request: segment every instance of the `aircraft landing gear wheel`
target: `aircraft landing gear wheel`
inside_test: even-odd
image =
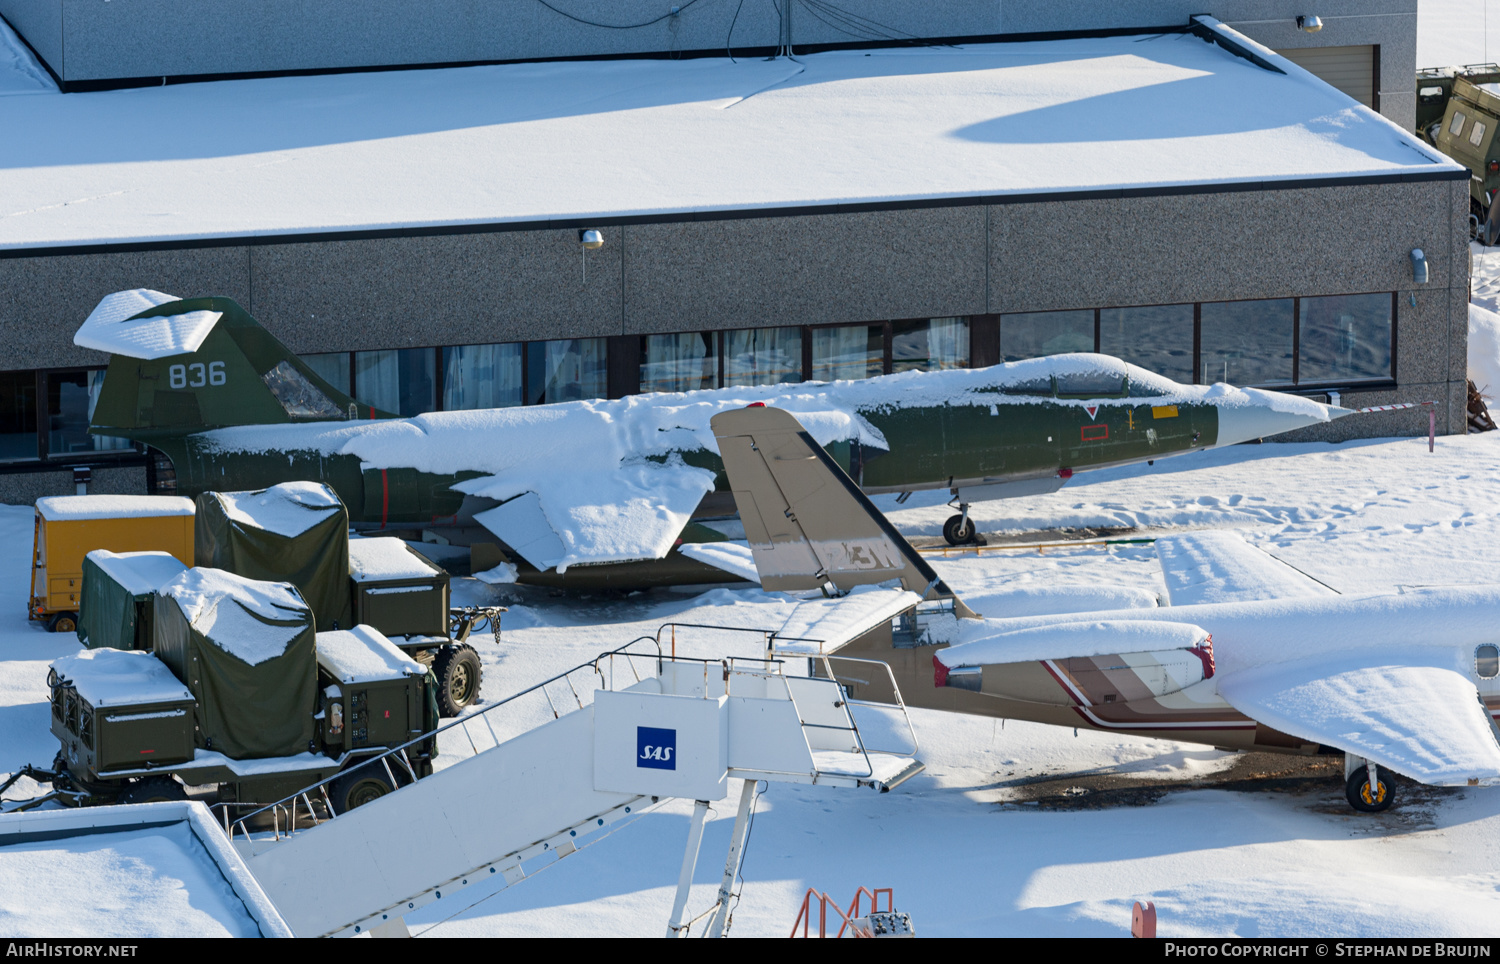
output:
[[[373,801],[393,791],[390,779],[381,763],[377,762],[358,766],[342,774],[329,785],[331,802],[336,812],[340,814]]]
[[[48,625],[49,631],[56,633],[74,633],[77,629],[77,614],[70,612],[60,612],[53,616]]]
[[[1395,796],[1395,787],[1388,774],[1382,769],[1377,774],[1376,793],[1372,794],[1369,786],[1367,766],[1362,765],[1351,773],[1346,783],[1346,797],[1350,805],[1357,811],[1371,813],[1385,811],[1392,806]]]
[[[433,661],[432,670],[438,684],[438,703],[440,715],[445,718],[458,716],[464,708],[476,702],[478,698],[482,681],[482,667],[476,650],[465,644],[443,646]]]
[[[966,519],[964,515],[960,514],[951,517],[944,523],[943,534],[945,541],[950,545],[956,546],[974,543],[976,534],[975,526],[972,519]]]
[[[154,802],[168,802],[183,801],[187,799],[185,788],[169,776],[162,775],[144,778],[129,785],[119,794],[118,804],[134,804]]]

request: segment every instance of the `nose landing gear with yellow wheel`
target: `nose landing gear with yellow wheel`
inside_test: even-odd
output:
[[[1346,797],[1350,805],[1357,811],[1371,813],[1386,811],[1392,806],[1395,796],[1395,787],[1390,775],[1373,764],[1361,764],[1350,772],[1346,781]]]

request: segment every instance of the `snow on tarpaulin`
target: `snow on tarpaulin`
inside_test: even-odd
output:
[[[191,568],[158,589],[161,595],[174,599],[194,627],[212,636],[218,646],[253,667],[283,654],[288,646],[302,631],[301,617],[307,613],[306,604],[291,584],[251,580],[217,569]]]
[[[945,666],[951,668],[1132,653],[1157,652],[1201,646],[1210,635],[1202,627],[1188,623],[1171,621],[1147,622],[1103,620],[1069,622],[986,635],[982,624],[965,625],[962,640],[958,645],[937,651],[936,658]]]
[[[337,679],[348,684],[392,679],[404,675],[425,675],[426,669],[408,656],[372,627],[360,624],[352,630],[322,632],[316,635],[317,658],[319,665]]]
[[[1238,533],[1224,529],[1157,538],[1155,546],[1172,606],[1268,599],[1334,596],[1333,591],[1259,549],[1246,543]]]
[[[326,519],[329,511],[341,509],[343,504],[327,485],[313,482],[295,481],[278,484],[262,491],[217,493],[227,516],[239,523],[287,537],[296,537]]]
[[[305,750],[314,736],[313,708],[317,691],[317,671],[313,613],[291,584],[254,581],[219,570],[195,568],[183,573],[158,591],[154,611],[154,651],[189,688],[198,704],[198,745],[241,759],[283,756]]]
[[[920,594],[904,590],[883,588],[872,585],[857,587],[843,597],[814,599],[800,602],[788,616],[777,634],[776,648],[781,651],[831,654],[869,631],[893,620],[902,613],[913,608],[923,600]]]
[[[184,571],[187,567],[173,555],[162,551],[144,551],[121,553],[100,549],[89,552],[86,557],[129,593],[136,595],[155,592],[163,585]]]
[[[58,676],[72,683],[78,694],[96,708],[124,704],[184,701],[192,700],[192,695],[161,661],[149,653],[103,648],[88,650],[54,660],[50,666]]]
[[[722,570],[727,574],[752,582],[759,582],[759,574],[748,544],[737,542],[709,542],[705,543],[685,543],[678,548],[682,554],[691,558]]]
[[[36,510],[47,521],[69,521],[103,519],[184,516],[194,516],[195,506],[191,499],[173,496],[87,495],[46,497],[36,500]]]
[[[1491,397],[1500,397],[1500,314],[1476,304],[1468,305],[1468,323],[1467,376],[1481,392]]]
[[[1455,669],[1430,665],[1427,653],[1393,647],[1374,649],[1365,660],[1312,658],[1224,674],[1217,691],[1231,706],[1258,721],[1309,742],[1333,746],[1429,784],[1460,785],[1472,780],[1490,783],[1500,781],[1500,751],[1489,716],[1477,698],[1473,682]]]
[[[222,316],[220,312],[197,310],[175,315],[134,318],[136,314],[180,299],[147,288],[112,293],[102,299],[75,334],[74,343],[80,347],[147,360],[157,359],[196,351]]]
[[[683,463],[681,453],[718,451],[709,420],[720,412],[759,403],[791,412],[820,445],[851,440],[882,451],[890,446],[864,415],[921,405],[988,406],[1021,402],[1086,407],[1087,398],[1034,398],[1006,393],[1007,388],[1042,383],[1050,394],[1049,378],[1106,371],[1129,377],[1132,397],[1151,404],[1206,403],[1224,407],[1263,405],[1326,422],[1331,409],[1308,399],[1223,385],[1183,386],[1105,355],[1064,354],[971,370],[904,373],[865,380],[731,388],[512,408],[431,413],[411,418],[351,424],[342,422],[224,428],[199,435],[200,445],[220,452],[308,452],[359,457],[365,469],[411,468],[437,474],[477,471],[486,474],[454,485],[456,491],[508,503],[476,514],[476,519],[538,568],[662,557],[668,551],[701,498],[714,485],[712,472]]]

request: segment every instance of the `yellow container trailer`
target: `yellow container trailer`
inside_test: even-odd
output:
[[[72,633],[77,627],[79,602],[82,597],[83,559],[91,551],[102,548],[113,552],[164,551],[191,567],[194,556],[194,504],[190,499],[165,496],[79,495],[41,498],[36,503],[33,565],[28,616],[32,621],[46,621],[51,631]]]

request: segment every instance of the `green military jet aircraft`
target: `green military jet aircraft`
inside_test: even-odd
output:
[[[1179,384],[1106,355],[1058,355],[979,369],[904,373],[858,381],[731,388],[497,409],[437,412],[404,419],[359,403],[328,384],[229,298],[186,299],[142,289],[107,296],[75,335],[75,343],[113,355],[90,423],[92,433],[131,439],[157,452],[159,485],[190,497],[204,490],[253,490],[289,480],[323,481],[339,492],[357,529],[395,531],[442,530],[453,545],[470,546],[482,579],[556,585],[631,587],[726,580],[725,571],[690,557],[692,544],[724,538],[690,519],[732,506],[709,418],[721,411],[756,404],[788,409],[867,494],[948,488],[958,511],[944,529],[953,544],[974,540],[971,502],[1056,491],[1077,472],[1161,458],[1268,436],[1341,417],[1350,411],[1271,391]]]

